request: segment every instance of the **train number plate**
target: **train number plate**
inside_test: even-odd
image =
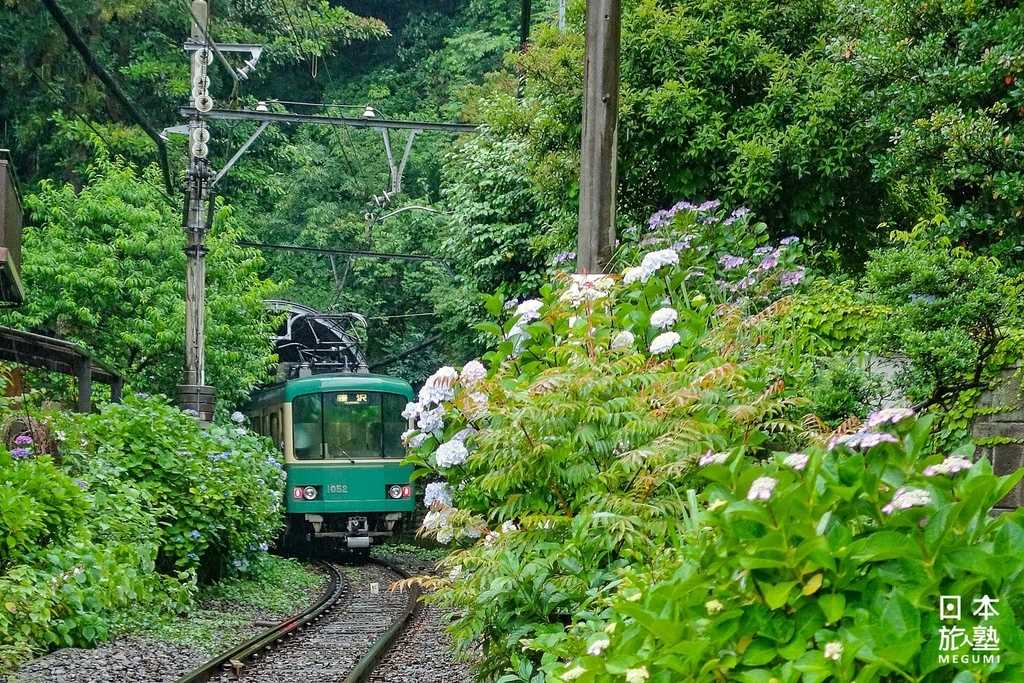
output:
[[[328,492],[335,494],[348,494],[348,488],[347,484],[328,484]]]

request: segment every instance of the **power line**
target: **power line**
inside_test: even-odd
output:
[[[150,125],[123,91],[108,71],[98,62],[85,42],[79,35],[55,0],[41,0],[68,40],[79,53],[89,68],[106,87],[107,91],[125,107],[133,120],[140,125],[157,146],[160,165],[163,171],[164,179],[168,195],[172,193],[171,179],[165,142],[160,134]]]

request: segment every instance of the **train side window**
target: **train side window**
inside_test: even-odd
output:
[[[293,428],[293,449],[295,458],[303,460],[316,459],[323,459],[323,436],[322,403],[320,394],[310,394],[294,398],[292,404]]]
[[[270,425],[269,430],[271,438],[276,446],[280,443],[280,424],[278,414],[276,411],[270,415]]]
[[[403,457],[406,453],[401,441],[401,434],[408,428],[408,424],[401,414],[407,402],[404,396],[395,394],[383,394],[383,456],[388,457]]]

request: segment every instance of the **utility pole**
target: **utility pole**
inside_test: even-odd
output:
[[[601,273],[611,258],[616,238],[615,228],[617,129],[621,11],[620,0],[587,0],[584,102],[582,125],[580,190],[577,250],[577,272],[587,274]]]
[[[185,348],[185,367],[183,383],[178,386],[178,399],[182,408],[194,411],[200,423],[213,420],[215,389],[205,383],[205,256],[207,252],[204,241],[211,217],[207,215],[207,203],[210,197],[210,168],[207,160],[209,133],[205,123],[197,114],[213,109],[213,101],[209,94],[209,79],[206,70],[214,58],[210,45],[193,50],[191,54],[192,107],[198,113],[190,117],[188,123],[189,145],[189,165],[186,182],[184,224],[187,240],[186,253]],[[192,43],[203,41],[208,34],[209,10],[207,0],[192,0],[190,21]]]

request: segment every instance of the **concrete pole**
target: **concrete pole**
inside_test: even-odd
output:
[[[210,171],[207,159],[209,135],[203,121],[196,115],[189,120],[189,167],[187,177],[187,203],[185,215],[186,248],[185,351],[185,368],[183,382],[178,388],[178,400],[183,409],[194,410],[200,422],[209,422],[213,416],[214,389],[206,385],[205,370],[205,256],[207,252],[204,242],[207,225],[206,207],[209,199]],[[192,107],[205,111],[213,106],[207,91],[207,67],[212,59],[211,50],[204,48],[193,53],[191,61],[192,93]],[[195,20],[190,18],[191,34],[194,41],[201,42],[208,33],[209,9],[206,0],[192,0],[191,7]]]
[[[617,132],[617,117],[619,90],[619,58],[621,13],[620,0],[588,0],[587,12],[583,123],[582,127],[580,193],[577,254],[577,272],[582,273],[601,273],[611,258],[616,238],[615,227]]]

